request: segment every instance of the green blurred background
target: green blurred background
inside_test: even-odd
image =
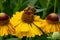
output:
[[[0,0],[0,12],[2,12],[7,13],[11,18],[13,13],[14,14],[16,11],[21,11],[25,9],[28,5],[30,5],[36,8],[36,13],[34,13],[41,16],[41,18],[45,18],[46,14],[47,16],[48,14],[53,12],[58,13],[58,12],[60,9],[60,0]]]

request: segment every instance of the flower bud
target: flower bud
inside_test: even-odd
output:
[[[51,23],[55,23],[59,22],[59,17],[56,15],[58,14],[52,13],[50,14],[46,17],[47,22]]]
[[[0,25],[7,24],[9,21],[9,16],[8,15],[4,13],[0,13]]]
[[[52,35],[52,39],[60,39],[60,33],[58,32],[54,32]]]

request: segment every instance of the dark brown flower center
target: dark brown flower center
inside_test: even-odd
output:
[[[30,23],[29,24],[33,22],[34,20],[34,13],[33,15],[34,11],[33,8],[34,10],[34,8],[29,7],[25,9],[23,14],[22,17],[22,21],[26,23]]]
[[[57,15],[58,14],[52,13],[50,14],[46,17],[46,20],[50,23],[55,23],[59,22],[59,19]]]
[[[0,13],[0,25],[4,25],[8,23],[9,21],[9,16],[8,15],[4,13]]]

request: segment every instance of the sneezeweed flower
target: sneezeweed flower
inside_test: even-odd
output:
[[[8,15],[4,13],[0,13],[0,36],[9,35],[7,34],[12,34],[16,31],[15,30],[10,22],[10,19]]]
[[[57,15],[58,14],[52,13],[48,15],[45,20],[44,19],[41,25],[40,25],[42,30],[47,33],[58,32],[60,32],[60,28],[59,19]]]
[[[16,15],[15,13],[11,19],[11,23],[16,27],[16,32],[17,30],[16,36],[18,36],[20,38],[25,37],[23,36],[30,37],[34,37],[35,35],[39,35],[40,36],[42,34],[40,30],[34,25],[35,23],[38,27],[39,26],[41,25],[39,24],[41,19],[40,18],[39,16],[34,15],[34,13],[35,9],[32,7],[27,7],[26,9],[20,12],[16,12]],[[33,23],[34,23],[34,24],[33,25]]]

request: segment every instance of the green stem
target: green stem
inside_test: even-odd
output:
[[[0,1],[0,11],[3,12],[3,8],[2,1]]]
[[[46,14],[46,9],[45,11],[44,9],[42,18],[44,19],[44,17],[45,17],[47,13]]]
[[[47,7],[47,9],[50,3],[50,0],[48,0]]]
[[[56,10],[56,0],[55,0],[54,7],[54,14]]]

